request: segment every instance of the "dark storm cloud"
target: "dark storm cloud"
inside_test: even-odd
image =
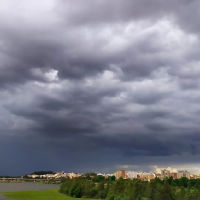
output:
[[[161,67],[167,66],[174,63],[170,57],[161,53],[165,50],[163,45],[159,44],[157,33],[150,33],[145,35],[136,42],[131,41],[122,48],[116,46],[117,42],[114,46],[109,47],[109,42],[112,41],[112,37],[118,36],[128,41],[123,30],[126,26],[120,21],[128,22],[136,20],[148,19],[155,15],[157,20],[157,15],[164,16],[170,11],[172,12],[174,7],[178,7],[178,3],[154,1],[150,4],[146,1],[121,1],[113,2],[97,1],[86,4],[80,1],[76,2],[66,1],[68,2],[61,1],[57,5],[59,10],[55,9],[57,17],[62,19],[57,24],[51,19],[41,19],[40,25],[34,24],[30,24],[21,17],[17,18],[22,25],[17,27],[14,23],[4,21],[0,27],[1,31],[1,38],[2,44],[1,51],[4,56],[1,66],[1,86],[5,82],[23,82],[31,80],[36,80],[45,81],[38,75],[34,75],[31,69],[41,69],[45,71],[52,69],[58,70],[58,76],[61,78],[72,78],[79,79],[86,76],[91,76],[110,68],[111,65],[116,65],[123,71],[125,78],[135,78],[148,76],[154,71]],[[110,22],[118,24],[119,28],[105,25]],[[62,21],[70,21],[71,25],[63,26]],[[62,13],[59,9],[64,10],[67,16],[63,17]],[[188,2],[181,2],[186,9]],[[112,32],[107,36],[106,33],[107,29]],[[94,21],[93,27],[87,24]],[[74,22],[81,20],[78,26]],[[115,47],[119,48],[115,53]],[[111,48],[108,52],[107,53],[107,48]],[[33,16],[28,16],[29,20]],[[44,25],[49,23],[51,26]]]
[[[179,124],[173,125],[172,121],[178,121],[178,116],[173,117],[173,113],[163,109],[162,111],[150,111],[146,108],[144,112],[137,114],[133,112],[129,113],[125,112],[124,107],[126,102],[123,103],[116,108],[112,105],[108,105],[108,107],[101,105],[102,99],[109,95],[111,98],[116,95],[117,97],[117,93],[110,90],[110,93],[105,93],[91,92],[85,89],[81,91],[79,87],[79,93],[72,91],[68,93],[64,92],[65,96],[60,95],[63,99],[47,98],[48,97],[38,98],[39,102],[31,106],[36,109],[33,110],[28,107],[18,108],[11,106],[6,106],[12,113],[18,116],[35,121],[37,125],[31,129],[39,139],[44,137],[51,138],[60,138],[61,141],[58,140],[59,145],[67,145],[65,149],[82,149],[82,151],[89,149],[95,151],[99,149],[114,149],[121,152],[120,155],[135,156],[163,156],[180,155],[185,152],[189,152],[193,153],[197,145],[196,140],[186,141],[184,137],[187,132],[182,125]],[[168,120],[170,120],[170,125],[164,123]],[[151,102],[144,104],[148,107]],[[180,135],[177,133],[182,133],[181,139],[179,139]],[[195,132],[190,127],[190,131]],[[137,127],[138,123],[141,127]],[[140,104],[143,105],[143,100]],[[164,121],[159,122],[160,119]],[[98,113],[97,110],[99,106]]]
[[[94,1],[91,0],[86,3],[79,0],[75,2],[71,0],[67,1],[60,0],[59,3],[58,10],[61,11],[65,18],[62,18],[68,23],[77,23],[80,25],[87,24],[85,25],[91,24],[95,26],[96,24],[107,23],[109,24],[125,22],[135,20],[147,19],[158,20],[161,18],[174,16],[180,26],[184,28],[185,30],[198,33],[199,28],[198,16],[199,18],[198,6],[199,8],[199,2],[196,0],[188,1],[190,0],[179,0],[175,2],[171,0],[169,1],[164,1],[154,0],[150,2],[147,0],[137,1],[139,0],[129,0],[125,1],[119,0],[116,1],[112,0],[108,2],[104,0],[100,0]]]
[[[118,21],[122,22],[126,22],[130,20],[135,20],[143,18],[154,17],[160,17],[166,14],[167,10],[171,15],[170,11],[179,3],[170,1],[167,2],[155,0],[150,2],[146,0],[140,1],[136,1],[138,0],[133,1],[129,0],[125,2],[121,0],[114,1],[114,0],[107,2],[104,0],[91,1],[91,0],[86,3],[79,1],[74,2],[74,1],[67,1],[59,0],[61,5],[58,9],[62,11],[65,18],[68,23],[72,22],[73,23],[84,24],[107,23],[114,23]]]
[[[110,104],[108,100],[106,105],[102,104],[104,98],[112,99],[118,97],[120,92],[130,90],[123,86],[115,88],[105,88],[102,90],[95,84],[89,87],[86,87],[76,84],[69,90],[55,91],[58,96],[54,97],[44,94],[39,96],[35,96],[35,101],[26,105],[19,106],[19,103],[13,104],[6,103],[6,107],[13,115],[35,121],[34,126],[31,126],[24,132],[19,134],[24,138],[18,143],[34,149],[37,153],[40,149],[46,148],[50,152],[54,152],[57,159],[65,155],[70,155],[75,158],[80,159],[80,155],[85,157],[88,163],[92,156],[98,156],[97,162],[105,159],[104,151],[111,157],[117,154],[116,163],[113,159],[110,161],[106,159],[106,163],[111,165],[118,163],[119,159],[123,158],[123,163],[128,163],[137,156],[147,157],[151,156],[156,157],[163,156],[168,157],[176,155],[180,156],[185,153],[189,153],[195,156],[199,154],[197,135],[193,127],[185,130],[183,125],[178,123],[179,117],[174,115],[178,110],[171,111],[165,108],[159,109],[149,110],[148,106],[159,102],[161,95],[165,101],[168,97],[165,93],[163,96],[163,91],[157,91],[154,87],[154,93],[146,92],[146,100],[158,94],[158,101],[151,101],[147,103],[137,100],[137,104],[146,107],[137,114],[133,111],[127,112],[125,108],[127,103],[127,99],[122,98],[122,102],[118,106]],[[76,161],[72,160],[67,166],[72,170],[76,164]],[[134,99],[134,91],[129,95],[130,99]],[[135,95],[139,97],[139,90],[143,94],[139,89]],[[189,130],[190,134],[190,140],[187,139]],[[128,105],[132,102],[128,98]],[[26,137],[25,132],[30,132]],[[183,121],[185,116],[181,116]],[[34,153],[33,157],[37,157]],[[168,119],[171,122],[167,123]]]
[[[116,0],[76,1],[50,0],[26,2],[21,0],[17,4],[7,0],[0,9],[0,109],[1,113],[0,122],[1,149],[0,154],[7,164],[11,166],[19,160],[25,167],[16,169],[14,173],[30,172],[38,169],[45,170],[47,165],[51,166],[51,170],[91,171],[103,169],[109,173],[119,165],[134,165],[137,161],[138,165],[174,164],[192,162],[196,163],[199,157],[199,112],[199,85],[199,31],[198,12],[199,2],[183,0],[176,1],[142,0]],[[3,172],[9,172],[13,169],[5,164],[1,166]],[[31,162],[27,163],[24,158],[31,158]]]

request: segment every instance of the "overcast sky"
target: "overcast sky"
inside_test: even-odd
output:
[[[0,175],[21,175],[30,173],[37,170],[47,170],[71,172],[85,172],[90,171],[111,173],[118,169],[124,169],[150,171],[156,171],[160,168],[167,168],[183,170],[189,170],[193,173],[200,173],[200,40],[200,15],[199,11],[200,1],[196,0],[125,0],[24,0],[8,0],[0,2],[0,161]]]

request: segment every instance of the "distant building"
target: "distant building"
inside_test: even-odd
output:
[[[119,177],[126,178],[126,175],[125,170],[118,170],[114,173],[116,178],[117,179],[121,178]]]
[[[160,178],[161,178],[161,174],[159,173],[155,173],[155,177]]]
[[[140,179],[140,175],[142,174],[137,174],[137,179]]]
[[[129,178],[137,178],[137,172],[133,171],[125,171],[125,173],[128,179]]]
[[[190,172],[187,172],[186,170],[184,171],[180,171],[177,173],[177,177],[178,179],[184,177],[188,178],[189,180],[190,178]]]
[[[199,174],[197,174],[195,175],[196,179],[199,179],[200,178]]]
[[[140,178],[140,180],[145,181],[150,181],[150,179],[144,178]]]
[[[53,174],[46,174],[45,177],[48,178],[54,178],[56,176]]]
[[[190,174],[190,179],[196,179],[196,175],[194,174]]]
[[[33,174],[31,175],[26,175],[30,178],[36,178],[41,176],[39,175],[37,175]]]
[[[174,178],[172,179],[177,179],[177,172],[171,172],[170,175],[170,177]]]
[[[110,176],[113,176],[113,174],[105,174],[109,177]]]
[[[84,175],[79,173],[74,173],[72,172],[67,174],[70,179],[71,179],[82,176]],[[90,177],[91,177],[91,176],[90,175]]]
[[[170,171],[166,169],[162,169],[164,170],[161,170],[161,177],[162,179],[166,178],[170,178]]]
[[[60,172],[58,172],[54,175],[59,176],[60,176],[64,174],[64,171]]]
[[[150,179],[154,179],[154,177],[155,179],[154,174],[148,173],[142,173],[144,174],[140,174],[140,179],[145,179],[149,180]]]

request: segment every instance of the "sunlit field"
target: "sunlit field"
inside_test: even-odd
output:
[[[23,191],[13,192],[5,193],[4,196],[11,199],[25,199],[30,200],[28,199],[41,200],[76,200],[77,198],[70,197],[64,194],[59,193],[58,190],[59,189],[50,189],[46,191]],[[91,200],[89,199],[83,199],[86,200]]]

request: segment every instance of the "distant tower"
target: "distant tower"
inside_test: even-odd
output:
[[[161,178],[163,178],[164,179],[168,177],[169,179],[170,177],[170,171],[166,169],[162,169],[164,170],[161,170]]]

